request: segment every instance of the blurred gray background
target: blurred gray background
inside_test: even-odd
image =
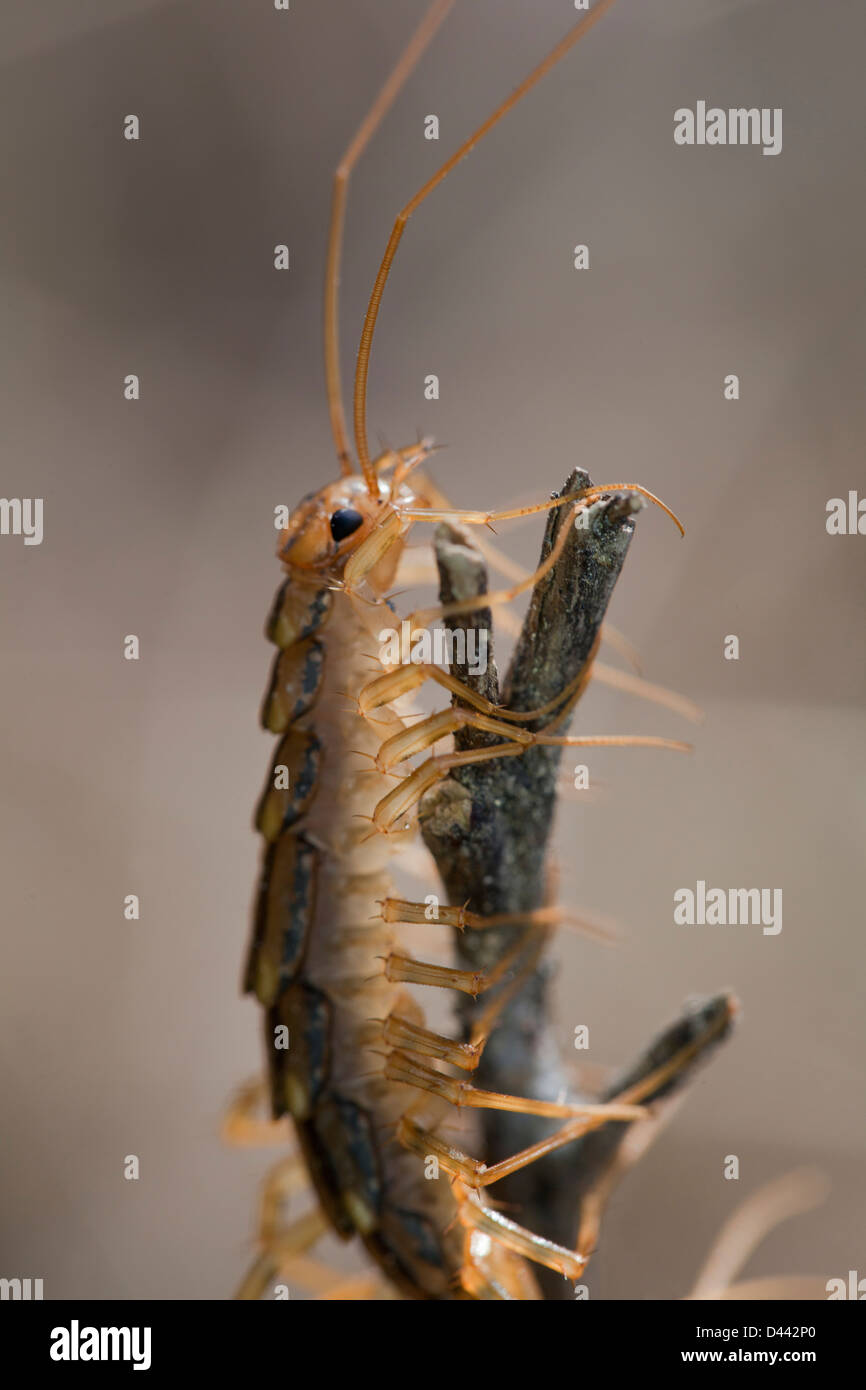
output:
[[[565,901],[617,916],[628,939],[615,953],[563,935],[556,1012],[564,1050],[579,1022],[589,1024],[593,1064],[629,1059],[689,995],[731,985],[744,1003],[742,1026],[608,1213],[593,1291],[609,1299],[682,1295],[721,1220],[758,1183],[797,1164],[818,1165],[834,1183],[825,1208],[774,1233],[748,1271],[864,1275],[863,821],[865,537],[826,535],[825,502],[861,487],[864,398],[862,67],[866,14],[859,0],[623,0],[443,186],[410,224],[384,301],[371,373],[370,430],[399,445],[428,430],[447,445],[434,472],[457,505],[485,507],[545,496],[579,463],[599,481],[640,480],[685,518],[686,539],[657,511],[644,513],[610,616],[641,648],[647,675],[695,697],[708,711],[690,760],[628,750],[592,758],[604,795],[586,807],[564,798],[556,832]],[[45,498],[44,544],[0,537],[3,690],[2,1275],[43,1277],[46,1297],[227,1298],[247,1259],[257,1180],[275,1155],[222,1148],[218,1124],[228,1094],[259,1067],[259,1017],[238,987],[258,852],[249,821],[271,747],[255,722],[270,657],[260,629],[278,579],[271,515],[335,472],[321,377],[320,290],[332,168],[424,7],[420,0],[294,0],[288,15],[248,0],[52,0],[0,6],[3,302],[3,495]],[[461,0],[360,166],[350,192],[343,299],[344,372],[348,381],[366,298],[396,210],[575,20],[568,0]],[[675,147],[672,112],[697,102],[784,108],[784,150]],[[673,926],[672,893],[701,877],[712,885],[782,887],[784,930]],[[691,736],[675,716],[593,687],[575,728]],[[542,522],[500,534],[510,555],[532,564]],[[141,637],[141,662],[122,660],[124,634]],[[271,267],[276,242],[292,248],[288,275]],[[124,921],[123,896],[141,894],[142,920]],[[123,401],[123,377],[140,374],[142,400]],[[575,243],[590,245],[591,270],[572,270]],[[740,402],[723,400],[723,376],[740,374]],[[123,1181],[123,1156],[140,1156],[141,1181]],[[139,143],[121,138],[126,113],[141,118]],[[423,377],[440,374],[441,400],[424,401]],[[423,140],[426,114],[440,116],[440,142]],[[721,1178],[729,1153],[740,1156],[740,1183]],[[728,633],[740,636],[739,662],[721,656]]]

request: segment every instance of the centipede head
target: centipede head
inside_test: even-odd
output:
[[[276,553],[288,570],[313,571],[339,578],[346,563],[375,528],[401,507],[427,505],[406,480],[408,473],[432,451],[432,441],[422,440],[418,444],[399,450],[385,450],[374,463],[375,490],[371,491],[366,480],[360,475],[345,475],[306,497],[292,513],[287,527],[281,533]],[[396,568],[402,548],[401,539],[395,535],[383,546],[382,557],[369,576],[374,585],[388,584]]]
[[[381,483],[378,495],[371,495],[362,477],[351,474],[329,484],[316,493],[308,495],[292,513],[288,526],[281,532],[277,552],[279,558],[290,568],[321,570],[339,569],[341,564],[368,535],[381,516],[390,492],[385,482]]]

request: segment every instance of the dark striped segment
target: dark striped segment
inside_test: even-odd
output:
[[[312,636],[277,654],[273,664],[269,684],[260,715],[263,727],[273,733],[282,734],[315,705],[324,678],[325,654],[323,644]]]
[[[281,649],[285,649],[319,631],[325,624],[330,616],[333,606],[333,590],[301,585],[293,578],[287,578],[277,592],[265,629],[267,639]]]
[[[366,1111],[352,1101],[330,1092],[321,1099],[312,1116],[310,1123],[319,1141],[328,1153],[343,1210],[355,1228],[363,1234],[373,1231],[377,1226],[383,1191],[381,1164],[370,1117]]]
[[[253,936],[244,984],[265,1006],[265,1036],[273,1116],[292,1115],[311,1180],[336,1234],[346,1239],[358,1233],[389,1278],[411,1298],[452,1297],[441,1237],[421,1212],[391,1204],[385,1197],[384,1168],[371,1112],[329,1088],[335,1006],[323,991],[301,975],[316,906],[316,882],[321,851],[305,837],[300,825],[318,790],[323,749],[314,729],[296,726],[314,707],[322,687],[326,650],[316,636],[333,610],[333,592],[300,586],[288,578],[278,592],[265,629],[269,640],[279,648],[260,715],[264,728],[281,735],[256,812],[254,824],[266,843],[256,905]]]
[[[301,834],[289,831],[270,845],[265,856],[259,887],[252,946],[245,978],[245,991],[254,993],[265,1006],[272,1005],[297,974],[304,956],[309,929],[315,912],[316,886],[319,851]]]
[[[266,1013],[265,1042],[269,1057],[273,1116],[277,1118],[288,1111],[295,1120],[306,1120],[323,1092],[330,1071],[331,1035],[333,1008],[325,993],[306,981],[300,980],[290,986]],[[283,1025],[288,1032],[288,1049],[275,1046],[276,1028]]]
[[[377,1230],[364,1238],[365,1246],[391,1281],[407,1296],[414,1299],[443,1299],[457,1295],[453,1293],[443,1251],[441,1238],[430,1221],[421,1213],[385,1204]]]
[[[280,742],[276,748],[266,784],[256,810],[255,827],[268,843],[272,842],[306,813],[316,794],[321,765],[322,751],[321,743],[314,731],[305,729],[291,729]]]

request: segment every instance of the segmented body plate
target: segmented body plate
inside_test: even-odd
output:
[[[374,918],[377,903],[391,895],[388,861],[400,837],[370,836],[372,808],[395,785],[370,762],[382,740],[404,726],[391,708],[377,709],[375,725],[362,718],[348,692],[357,692],[377,673],[369,658],[377,645],[374,612],[343,593],[301,585],[292,577],[280,589],[265,631],[279,647],[262,712],[263,726],[281,735],[256,815],[256,825],[266,842],[245,985],[265,1005],[265,1032],[274,1116],[291,1113],[316,1191],[337,1232],[347,1237],[357,1232],[392,1281],[412,1297],[452,1297],[463,1245],[459,1228],[446,1231],[456,1215],[448,1180],[425,1181],[422,1161],[395,1143],[395,1124],[418,1096],[409,1088],[383,1079],[382,1024],[397,1004],[401,987],[386,979],[382,962],[394,945],[391,926]],[[288,1048],[274,1046],[279,1027],[288,1029]]]

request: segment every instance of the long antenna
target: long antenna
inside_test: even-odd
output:
[[[371,464],[367,438],[366,407],[368,370],[371,347],[382,296],[398,246],[409,218],[451,171],[484,137],[556,64],[602,16],[615,0],[599,0],[592,11],[576,24],[533,71],[425,184],[398,214],[375,281],[365,318],[357,356],[354,391],[354,427],[357,455],[369,491],[374,495],[376,488],[376,478]]]
[[[434,0],[348,147],[334,174],[326,266],[324,304],[324,345],[327,398],[334,440],[342,472],[347,475],[353,471],[349,451],[349,442],[343,405],[339,355],[339,287],[344,225],[349,179],[353,169],[437,30],[456,0]]]

